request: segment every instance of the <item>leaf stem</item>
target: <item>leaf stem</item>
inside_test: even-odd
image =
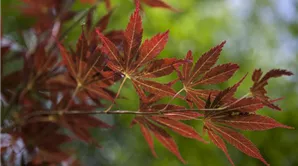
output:
[[[186,89],[183,88],[181,89],[172,97],[164,108],[159,111],[160,112],[165,111],[163,110],[167,110],[166,109],[171,102],[183,91]]]
[[[127,78],[126,74],[121,84],[120,85],[116,95],[112,103],[108,108],[108,109],[105,110],[105,112],[109,112],[113,106],[116,100],[120,94],[121,90],[122,89],[124,84],[128,77]]]
[[[81,87],[82,86],[77,85],[73,93],[71,98],[68,102],[64,110],[67,110],[71,104],[72,101],[79,91]]]

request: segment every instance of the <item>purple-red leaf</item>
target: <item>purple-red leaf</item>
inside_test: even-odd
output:
[[[193,82],[193,86],[201,84],[216,84],[224,82],[228,80],[239,68],[240,67],[236,64],[229,63],[227,64],[219,65],[213,68],[206,73],[201,79],[194,83]]]
[[[103,53],[107,54],[110,60],[115,61],[116,61],[116,62],[120,67],[122,63],[122,59],[118,51],[118,50],[114,44],[107,38],[98,30],[96,30],[96,32],[99,36],[100,37],[103,44],[102,48],[101,49]]]
[[[267,106],[273,109],[277,110],[281,110],[278,106],[274,105],[270,100],[268,96],[266,96],[267,90],[266,92],[265,87],[268,83],[268,81],[271,77],[272,78],[280,77],[284,75],[286,76],[290,76],[294,74],[293,73],[289,71],[286,70],[276,69],[271,70],[264,75],[261,79],[262,73],[261,69],[257,69],[259,70],[255,70],[252,76],[252,79],[254,83],[250,90],[254,97],[260,100]]]
[[[181,60],[177,60],[176,58],[163,58],[165,59],[161,59],[155,60],[151,62],[143,69],[139,75],[142,77],[149,78],[153,78],[160,77],[171,74],[175,69],[173,66],[175,65],[178,66],[184,63],[185,62]]]
[[[190,52],[189,50],[185,58],[186,62],[187,61],[191,63],[187,63],[183,65],[183,70],[182,68],[183,72],[183,76],[184,78],[182,79],[187,80],[189,78],[193,64],[193,58],[191,50]]]
[[[162,117],[153,117],[155,116],[151,117],[153,120],[163,125],[168,127],[177,133],[185,137],[195,139],[202,142],[205,142],[199,134],[191,127],[181,122],[166,118]]]
[[[58,44],[60,51],[62,57],[63,63],[64,64],[66,65],[69,71],[72,75],[76,75],[77,71],[73,63],[74,63],[74,61],[71,56],[70,56],[66,50],[62,45],[58,43]]]
[[[140,123],[139,123],[141,131],[144,137],[147,142],[154,157],[157,157],[157,155],[154,149],[154,146],[152,137],[150,132],[148,128],[144,125]]]
[[[244,115],[232,116],[220,119],[215,119],[216,122],[222,123],[226,125],[230,126],[237,129],[246,130],[266,130],[279,127],[282,128],[293,129],[293,127],[287,126],[280,123],[271,118],[264,116],[254,114],[250,114],[248,115]]]
[[[164,113],[164,115],[168,118],[178,121],[179,120],[190,120],[197,119],[199,117],[204,117],[202,116],[204,115],[194,111],[189,111],[185,110],[187,111],[180,112]]]
[[[225,140],[234,146],[241,151],[249,156],[256,158],[263,162],[264,164],[269,165],[266,161],[262,156],[256,146],[249,140],[239,133],[225,127],[217,127],[213,126],[212,128],[222,136],[224,140]]]
[[[208,134],[210,139],[217,147],[223,151],[230,162],[233,166],[235,165],[231,158],[230,157],[230,156],[226,147],[225,142],[219,137],[221,136],[219,136],[212,131],[208,130]]]
[[[164,146],[171,152],[175,155],[176,155],[179,160],[185,164],[186,164],[185,160],[182,157],[175,142],[169,134],[163,129],[157,126],[150,122],[147,124],[149,128],[153,133],[155,136],[162,144]]]
[[[164,32],[166,33],[161,33],[156,35],[150,39],[145,40],[140,49],[140,53],[138,58],[136,62],[136,65],[137,67],[142,65],[155,58],[164,48],[168,40],[168,35],[169,31]]]
[[[166,85],[165,85],[155,82],[147,80],[133,79],[135,80],[131,80],[135,83],[135,85],[143,87],[145,90],[151,93],[155,94],[159,96],[174,96],[176,93],[173,89]]]
[[[190,77],[189,81],[192,81],[200,75],[203,74],[209,70],[217,61],[221,51],[223,47],[226,42],[225,41],[220,44],[216,46],[207,52],[202,55],[199,59],[195,65]]]
[[[124,32],[124,39],[125,37],[124,44],[124,51],[126,62],[126,68],[128,68],[128,66],[134,57],[136,53],[136,52],[141,44],[142,40],[143,29],[142,26],[142,20],[140,14],[140,8],[139,3],[136,3],[136,8],[133,14],[131,15],[130,20],[125,31]]]
[[[228,106],[227,110],[232,111],[251,112],[254,112],[262,108],[263,108],[264,104],[263,106],[262,102],[257,99],[253,98],[244,98],[240,100],[239,101],[234,103],[229,106]]]
[[[193,91],[187,90],[187,93],[186,98],[191,101],[200,109],[200,108],[204,108],[205,104],[205,101],[201,99],[198,97],[197,96]]]
[[[112,12],[113,11],[110,11],[100,19],[95,25],[95,27],[99,29],[100,33],[101,32],[105,31],[108,25]]]

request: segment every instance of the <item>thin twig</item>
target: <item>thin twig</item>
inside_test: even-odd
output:
[[[87,115],[96,114],[117,114],[136,115],[158,115],[170,113],[189,112],[195,111],[193,110],[195,109],[181,109],[179,110],[169,110],[161,112],[157,111],[151,112],[131,111],[125,110],[117,110],[106,112],[108,111],[89,111],[75,110],[67,111],[63,110],[49,111],[39,111],[33,112],[23,118],[26,120],[30,119],[36,116],[40,116],[61,115],[80,115],[89,114]],[[202,111],[207,109],[196,109],[197,110]],[[210,110],[209,108],[208,110]]]
[[[79,91],[81,87],[80,85],[77,85],[73,93],[71,98],[68,102],[65,108],[66,111],[69,107],[70,107],[71,103]]]

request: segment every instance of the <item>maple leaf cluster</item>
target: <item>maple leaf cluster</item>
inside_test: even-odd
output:
[[[63,148],[59,146],[77,139],[101,148],[99,142],[90,135],[89,128],[103,128],[108,129],[113,127],[91,114],[135,114],[131,126],[138,125],[154,156],[157,156],[154,147],[153,136],[166,148],[176,156],[181,162],[186,163],[179,151],[178,146],[168,131],[168,129],[184,137],[194,139],[204,143],[208,143],[193,127],[182,122],[199,119],[203,121],[203,132],[208,134],[210,141],[223,151],[232,165],[234,161],[230,158],[225,142],[229,143],[247,155],[258,159],[269,166],[255,145],[241,134],[238,130],[266,130],[279,127],[291,129],[292,127],[284,125],[269,117],[256,113],[265,106],[275,110],[282,110],[274,103],[280,99],[270,99],[265,88],[271,78],[293,75],[289,71],[278,69],[271,70],[262,77],[262,69],[256,69],[253,73],[252,78],[253,84],[247,94],[239,98],[235,97],[235,93],[245,78],[247,74],[234,85],[223,90],[215,89],[210,89],[208,85],[215,85],[226,81],[232,77],[239,68],[238,64],[230,63],[216,65],[217,61],[223,48],[225,41],[212,48],[201,56],[194,63],[192,52],[188,52],[184,59],[170,58],[157,58],[168,42],[169,31],[157,34],[151,38],[143,41],[143,30],[140,1],[136,1],[136,7],[125,30],[106,30],[112,11],[110,10],[97,22],[93,24],[93,13],[97,7],[91,7],[86,14],[86,23],[77,42],[75,50],[71,47],[66,47],[67,43],[63,43],[60,39],[64,37],[60,27],[67,21],[71,19],[76,13],[62,7],[65,2],[56,0],[46,1],[23,0],[28,5],[23,8],[25,14],[36,17],[38,21],[30,29],[36,32],[37,41],[33,48],[15,51],[12,46],[17,43],[10,42],[6,45],[1,44],[1,61],[3,65],[11,63],[12,59],[17,59],[23,62],[23,67],[6,75],[1,67],[2,80],[1,99],[3,114],[1,133],[1,163],[20,165],[26,164],[37,165],[55,165],[62,162],[72,165],[81,165],[75,157],[76,149]],[[135,92],[139,95],[140,105],[138,111],[112,110],[117,98],[122,95],[121,90],[128,80],[133,85]],[[161,7],[176,10],[160,0],[142,0],[141,2],[153,7]],[[168,83],[160,83],[155,79],[172,73],[176,73],[178,77]],[[175,105],[171,103],[176,98],[184,100],[188,106]],[[121,83],[116,93],[110,89],[116,83]],[[179,82],[183,87],[178,91],[172,87]],[[66,129],[72,132],[73,136],[63,133],[61,129]],[[111,9],[110,0],[105,0],[107,9]],[[169,98],[167,103],[161,101],[165,98]],[[93,0],[84,2],[95,3]]]

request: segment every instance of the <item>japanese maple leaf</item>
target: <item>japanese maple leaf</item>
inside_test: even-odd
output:
[[[213,98],[217,95],[218,91],[216,90],[196,89],[196,86],[200,85],[201,86],[212,84],[217,84],[226,81],[233,76],[233,75],[240,67],[236,64],[230,63],[219,65],[213,67],[217,61],[221,51],[225,43],[225,41],[206,52],[202,55],[195,64],[193,63],[187,63],[183,64],[182,72],[178,70],[178,75],[183,84],[183,90],[185,90],[187,99],[191,101],[199,108],[203,108],[205,104],[205,101],[208,97],[210,93],[212,98]],[[193,60],[192,52],[190,50],[185,57],[186,61],[192,62]]]
[[[262,156],[256,146],[249,140],[235,130],[233,129],[248,130],[266,130],[279,127],[282,128],[292,128],[278,122],[271,118],[264,116],[256,114],[256,111],[263,108],[264,104],[259,100],[252,97],[246,97],[238,99],[232,98],[239,85],[243,79],[233,86],[224,90],[219,93],[211,103],[210,95],[206,103],[205,108],[210,109],[210,111],[205,111],[204,116],[204,129],[208,134],[211,141],[219,148],[223,151],[233,166],[234,164],[228,153],[224,140],[236,147],[236,148],[249,156],[256,158],[263,162],[264,164],[269,165],[266,161]]]
[[[46,47],[48,43],[46,42],[41,42],[36,46],[35,50],[25,56],[24,57],[24,66],[21,72],[26,74],[23,75],[23,79],[25,82],[26,87],[25,90],[22,95],[21,98],[30,95],[36,95],[40,97],[44,97],[47,98],[45,92],[53,91],[51,90],[58,91],[62,88],[58,88],[51,84],[51,80],[56,80],[58,76],[62,74],[61,67],[59,63],[58,56],[53,52],[47,52]]]
[[[252,87],[250,89],[251,92],[254,97],[262,101],[262,103],[266,105],[266,106],[276,110],[281,110],[280,108],[272,103],[267,95],[266,96],[267,90],[266,92],[265,87],[268,83],[268,80],[271,78],[280,77],[284,75],[289,76],[293,75],[293,73],[289,71],[285,70],[277,69],[275,69],[268,71],[261,79],[262,73],[261,69],[256,69],[253,74],[252,77],[252,79],[254,83]]]
[[[96,30],[103,44],[101,48],[101,51],[108,56],[108,60],[107,64],[110,68],[116,72],[122,73],[124,79],[131,79],[134,85],[142,87],[145,90],[151,93],[162,96],[173,96],[177,93],[173,89],[166,85],[156,82],[148,80],[150,78],[155,78],[167,75],[174,71],[173,65],[180,66],[184,61],[173,58],[155,59],[158,54],[163,50],[167,42],[168,38],[168,31],[156,35],[150,39],[141,44],[143,31],[139,5],[137,2],[136,11],[131,15],[130,20],[124,33],[124,44],[123,52],[117,49],[117,47],[106,37],[98,30]]]
[[[185,124],[180,121],[183,120],[190,120],[195,119],[203,115],[195,111],[189,111],[182,106],[167,104],[158,104],[154,103],[160,98],[154,95],[150,95],[147,100],[141,102],[139,112],[157,113],[150,116],[145,116],[139,115],[133,120],[132,124],[139,124],[141,131],[151,150],[153,155],[157,157],[154,147],[153,143],[152,134],[160,141],[162,145],[175,155],[176,155],[178,159],[185,163],[181,155],[175,142],[171,136],[162,128],[166,127],[170,129],[180,135],[189,138],[195,139],[202,142],[205,142],[197,132],[192,127]]]
[[[68,71],[59,81],[60,85],[65,87],[76,88],[77,93],[76,95],[83,99],[87,99],[88,97],[94,101],[94,102],[98,102],[99,97],[108,100],[113,101],[114,97],[114,93],[108,90],[107,88],[119,79],[116,72],[111,71],[105,67],[105,63],[106,59],[101,53],[99,47],[91,48],[85,35],[83,30],[77,44],[76,52],[71,51],[69,54],[63,46],[59,44],[60,51],[62,56],[62,63],[67,67]]]

